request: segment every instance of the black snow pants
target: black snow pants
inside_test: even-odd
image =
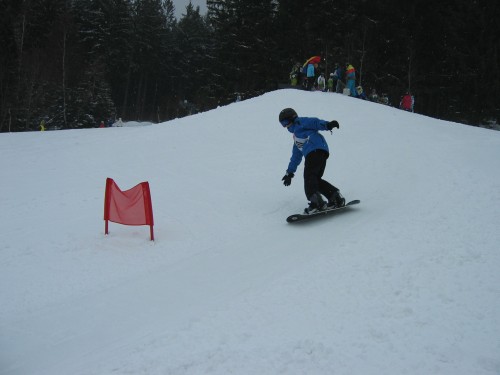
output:
[[[327,160],[330,154],[324,150],[316,150],[309,153],[305,158],[304,177],[304,187],[306,196],[309,200],[314,193],[319,192],[329,200],[338,189],[327,181],[322,179],[325,169]]]

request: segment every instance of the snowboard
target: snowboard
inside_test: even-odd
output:
[[[360,203],[360,200],[352,200],[342,207],[326,209],[312,214],[295,214],[290,216],[286,219],[288,223],[293,223],[302,221],[306,220],[320,216],[324,216],[347,208],[349,207]]]

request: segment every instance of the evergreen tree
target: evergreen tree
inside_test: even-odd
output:
[[[210,55],[211,55],[210,44],[211,33],[205,21],[200,14],[199,7],[195,8],[191,3],[186,8],[186,12],[180,20],[176,29],[175,37],[178,44],[178,52],[175,53],[181,58],[177,60],[176,66],[179,70],[179,72],[176,89],[180,99],[185,99],[190,102],[203,102],[203,95],[206,89],[207,77],[209,77]]]
[[[10,84],[9,90],[11,97],[7,110],[9,114],[9,130],[13,131],[38,129],[38,118],[44,117],[53,119],[62,114],[63,110],[53,113],[47,111],[46,98],[48,93],[44,91],[47,87],[59,87],[63,92],[64,80],[63,76],[64,72],[65,39],[69,28],[68,9],[66,0],[26,0],[17,6],[10,7],[12,22],[8,24],[11,29],[11,36],[16,46],[15,53],[8,56],[15,60],[10,62],[11,66],[15,66],[15,70],[10,70]],[[57,118],[58,122],[64,122],[63,118]],[[7,41],[7,45],[13,45]]]
[[[104,9],[104,14],[108,27],[109,31],[106,35],[105,44],[105,58],[104,63],[106,71],[106,77],[111,89],[111,96],[117,108],[117,115],[126,119],[130,85],[131,74],[133,70],[133,49],[135,44],[134,25],[131,0],[108,0],[107,6]]]
[[[277,82],[286,82],[291,66],[314,55],[322,55],[321,71],[330,72],[334,63],[352,63],[357,70],[357,84],[362,83],[366,92],[373,88],[389,94],[393,104],[397,104],[401,95],[408,89],[415,95],[417,112],[448,119],[476,123],[487,117],[499,117],[498,99],[500,68],[498,63],[499,5],[493,0],[474,2],[463,0],[432,2],[428,0],[417,0],[409,4],[391,0],[312,0],[306,4],[290,0],[207,0],[208,12],[204,18],[190,3],[179,22],[175,19],[173,0],[0,0],[0,44],[0,131],[36,130],[41,119],[48,122],[49,126],[80,127],[96,126],[101,120],[116,115],[115,102],[120,118],[159,121],[187,114],[195,107],[206,109],[234,100],[237,92],[248,97],[276,87]]]
[[[167,16],[164,11],[165,10],[164,3],[160,0],[137,0],[134,5],[134,33],[136,37],[134,48],[132,82],[134,90],[132,92],[135,97],[135,102],[131,102],[135,119],[143,119],[154,120],[156,116],[158,100],[158,88],[161,81],[160,75],[168,69],[168,60],[166,63],[162,57],[164,57],[163,48],[169,32]]]
[[[15,38],[15,24],[19,18],[21,2],[5,0],[0,0],[0,8],[3,10],[0,13],[0,44],[3,48],[0,48],[0,132],[13,130],[13,116],[15,116],[15,109],[17,102],[14,96],[15,84],[15,79],[19,64],[19,56]]]
[[[115,115],[115,109],[106,75],[106,68],[110,51],[108,42],[111,38],[110,18],[115,4],[111,1],[89,0],[74,0],[73,9],[78,29],[78,43],[82,63],[79,73],[72,86],[71,104],[72,112],[70,127],[93,127]]]
[[[276,3],[271,0],[254,0],[250,1],[236,0],[208,0],[207,5],[209,10],[208,17],[213,28],[218,50],[217,54],[218,70],[211,79],[219,83],[219,93],[222,101],[226,101],[227,95],[237,92],[242,92],[248,95],[269,88],[275,88],[277,83],[277,59],[274,53],[276,46],[274,36],[276,29]]]

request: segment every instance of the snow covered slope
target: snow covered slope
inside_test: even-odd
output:
[[[0,134],[0,369],[0,374],[364,374],[500,374],[500,172],[500,133],[442,121],[335,94],[282,90],[200,114],[152,126],[6,134]],[[324,133],[332,151],[325,176],[349,199],[360,199],[362,204],[341,214],[298,225],[286,224],[285,217],[306,207],[300,168],[289,188],[280,183],[291,155],[292,137],[277,122],[279,110],[290,105],[301,115],[340,121],[340,129]],[[106,177],[112,177],[123,190],[145,180],[150,182],[155,220],[155,244],[148,241],[149,227],[129,227],[110,223],[110,236],[104,236],[103,202]]]

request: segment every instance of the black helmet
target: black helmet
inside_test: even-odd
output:
[[[284,126],[286,126],[290,124],[298,116],[295,110],[291,108],[285,108],[280,112],[279,117],[279,122]]]

